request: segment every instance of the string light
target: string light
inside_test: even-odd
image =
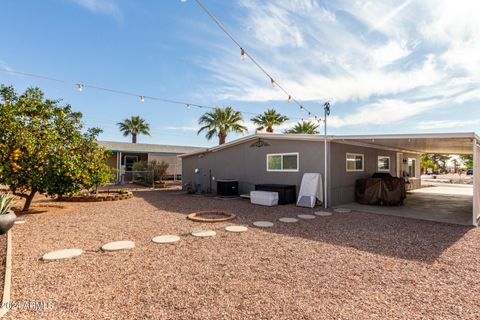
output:
[[[245,56],[246,54],[244,49],[242,48],[240,48],[241,59],[244,60],[245,60]]]
[[[79,92],[83,92],[84,88],[88,88],[106,92],[110,93],[123,95],[130,96],[134,96],[140,99],[141,102],[144,102],[146,98],[155,101],[159,101],[172,104],[182,105],[187,107],[187,109],[191,109],[191,107],[195,107],[199,109],[207,109],[214,110],[216,107],[209,106],[182,101],[175,100],[159,97],[142,95],[135,93],[102,87],[90,84],[82,83],[74,83],[64,80],[41,75],[23,72],[5,68],[0,68],[0,72],[40,79],[57,82],[69,85],[74,85]],[[261,115],[258,113],[239,110],[236,110],[243,114],[255,116]],[[295,120],[299,120],[299,118],[293,117],[289,119]]]
[[[270,80],[273,88],[274,86],[275,88],[275,80],[272,78],[270,78]]]
[[[288,102],[293,100],[296,104],[300,106],[302,112],[304,110],[311,112],[309,113],[312,114],[314,113],[312,112],[301,105],[297,100],[293,98],[289,92],[278,83],[250,54],[246,54],[244,47],[240,45],[240,44],[233,36],[224,26],[218,18],[199,0],[194,0],[197,4],[212,20],[225,34],[228,38],[238,46],[240,50],[242,58],[247,57],[256,65],[258,69],[268,77],[273,87],[278,87],[282,91],[288,96]],[[186,0],[182,0],[182,2],[186,2]]]

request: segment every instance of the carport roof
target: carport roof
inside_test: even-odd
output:
[[[430,153],[453,154],[473,154],[473,143],[480,138],[474,133],[432,133],[430,134],[407,134],[385,135],[364,135],[342,136],[335,136],[331,137],[331,141],[338,141],[347,143],[351,142],[365,145],[396,149],[400,151],[408,151],[416,153]]]
[[[473,154],[473,144],[475,140],[480,141],[480,139],[474,132],[467,132],[465,133],[438,133],[416,134],[400,134],[378,135],[334,135],[326,136],[328,140],[334,142],[360,145],[368,147],[377,148],[388,149],[401,152],[424,153],[461,154]],[[259,139],[263,139],[309,141],[324,141],[324,135],[287,134],[269,133],[258,133],[231,141],[223,145],[216,146],[206,149],[198,149],[192,152],[181,155],[180,157],[186,157],[198,154],[218,151],[243,143]]]

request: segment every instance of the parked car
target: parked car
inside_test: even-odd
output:
[[[469,169],[466,171],[466,175],[473,175],[473,169]]]

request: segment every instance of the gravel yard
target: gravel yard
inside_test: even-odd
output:
[[[172,191],[137,191],[134,199],[112,202],[73,204],[71,209],[24,216],[25,224],[15,226],[13,234],[13,283],[11,300],[17,303],[31,302],[50,302],[53,308],[46,310],[30,310],[23,308],[11,310],[6,317],[10,319],[478,319],[480,315],[480,230],[468,227],[363,213],[336,213],[332,215],[288,224],[276,221],[281,217],[295,217],[299,214],[311,214],[314,210],[296,207],[292,205],[270,208],[250,205],[246,200],[220,200]],[[213,224],[193,222],[185,218],[187,214],[203,210],[225,210],[237,215],[236,220]],[[45,262],[39,260],[45,252],[67,248],[79,248],[85,251],[80,257],[65,261]],[[115,252],[101,252],[100,247],[105,243],[118,240],[131,240],[135,242],[135,249]],[[181,235],[181,242],[165,245],[152,243],[151,238],[163,234]],[[187,234],[197,229],[215,229],[218,235],[211,238],[196,238]],[[246,233],[226,233],[223,227],[234,224],[249,226]],[[255,228],[251,224],[257,220],[275,221],[275,226],[268,229]]]

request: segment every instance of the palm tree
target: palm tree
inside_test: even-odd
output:
[[[319,132],[318,128],[320,124],[315,124],[314,122],[310,121],[303,121],[303,120],[299,122],[291,129],[285,131],[285,133],[290,134],[318,134]]]
[[[258,126],[256,130],[261,130],[266,129],[266,132],[272,133],[273,131],[273,126],[283,124],[284,122],[289,120],[290,119],[286,116],[279,114],[276,110],[272,108],[273,109],[269,109],[262,114],[259,115],[251,119],[251,120],[254,124]]]
[[[228,106],[224,108],[216,107],[212,112],[208,112],[203,115],[199,118],[198,123],[203,126],[198,130],[197,134],[199,134],[203,131],[206,131],[206,138],[209,140],[213,138],[214,136],[218,136],[220,145],[225,143],[228,132],[245,133],[248,129],[239,123],[244,119],[239,111],[234,111],[232,107]]]
[[[143,119],[138,116],[133,116],[129,119],[125,119],[121,122],[117,123],[119,129],[123,134],[125,136],[132,135],[132,143],[137,143],[137,134],[141,134],[150,136],[150,128],[148,123]]]

